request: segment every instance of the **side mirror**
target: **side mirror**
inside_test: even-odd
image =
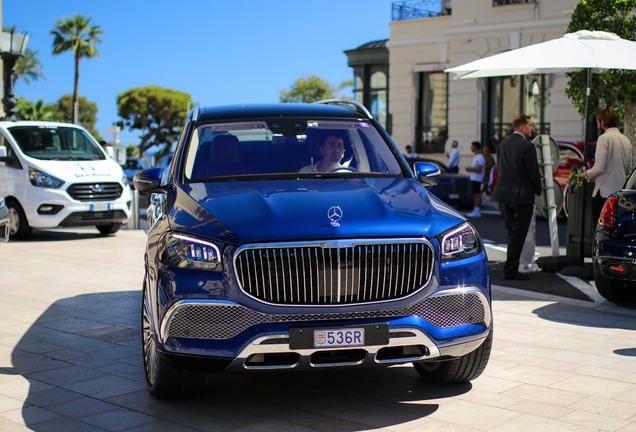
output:
[[[151,169],[144,170],[136,173],[133,178],[133,181],[135,189],[142,193],[165,193],[161,186],[162,184],[162,168],[153,168]]]
[[[7,157],[7,148],[4,146],[0,146],[0,161],[5,161]]]
[[[425,162],[414,162],[414,172],[416,177],[420,183],[426,187],[436,185],[440,182],[441,173],[440,169],[435,165],[431,163]]]

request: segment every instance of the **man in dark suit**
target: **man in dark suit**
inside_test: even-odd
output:
[[[540,195],[542,190],[541,181],[535,146],[529,141],[534,129],[530,117],[524,114],[518,114],[513,120],[514,133],[499,144],[497,151],[497,158],[498,180],[493,192],[491,199],[498,202],[500,210],[504,218],[508,234],[507,245],[507,258],[504,268],[504,280],[529,280],[527,276],[518,272],[519,261],[534,209],[534,195]]]

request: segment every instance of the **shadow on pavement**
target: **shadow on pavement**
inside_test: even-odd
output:
[[[503,262],[490,262],[491,284],[496,285],[554,295],[587,301],[592,301],[589,297],[553,272],[545,271],[527,274],[530,279],[526,281],[508,280],[503,280]]]
[[[470,392],[472,384],[441,386],[425,383],[410,365],[406,366],[298,371],[224,372],[208,376],[206,393],[195,399],[162,401],[152,398],[146,390],[143,369],[139,327],[140,291],[121,292],[86,294],[59,300],[49,307],[29,328],[11,352],[12,367],[0,367],[0,375],[19,375],[28,380],[29,389],[21,412],[25,423],[32,430],[129,430],[226,430],[267,425],[263,430],[297,430],[303,427],[319,430],[367,430],[392,426],[426,417],[438,410],[441,400]]]
[[[42,242],[59,241],[68,241],[105,238],[110,237],[101,235],[95,228],[81,228],[74,230],[71,228],[64,228],[62,229],[58,228],[56,229],[34,229],[31,235],[26,240],[10,240],[11,242],[20,243]]]

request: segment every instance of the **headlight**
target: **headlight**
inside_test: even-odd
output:
[[[128,181],[126,176],[125,174],[122,178],[122,181],[123,185],[128,185]]]
[[[460,225],[449,230],[441,234],[436,237],[440,243],[441,261],[446,262],[467,258],[478,254],[481,249],[481,240],[475,229],[469,223],[465,222]]]
[[[167,233],[161,238],[159,249],[159,260],[164,264],[177,267],[207,271],[212,271],[219,272],[223,270],[220,251],[218,246],[213,243],[184,235],[173,233]]]
[[[42,172],[34,168],[29,167],[29,177],[31,184],[37,187],[42,187],[46,188],[59,189],[65,182],[48,174]]]

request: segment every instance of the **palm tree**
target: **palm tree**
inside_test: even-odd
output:
[[[83,57],[89,58],[100,57],[100,54],[95,47],[95,45],[102,42],[99,36],[103,34],[101,26],[97,25],[92,26],[90,23],[90,17],[85,17],[79,14],[75,14],[70,18],[56,19],[56,25],[49,33],[54,35],[53,50],[54,55],[68,51],[72,51],[75,56],[75,67],[74,90],[73,97],[74,107],[78,106],[79,61]],[[74,123],[78,124],[78,113],[74,109]]]
[[[24,55],[17,59],[13,74],[12,76],[14,84],[19,79],[23,79],[30,86],[30,79],[36,80],[40,77],[46,79],[41,69],[43,64],[35,57],[40,51],[33,51],[29,49],[26,49]],[[16,33],[16,27],[15,26],[3,26],[3,32]]]
[[[41,99],[36,102],[20,97],[16,106],[16,116],[23,120],[57,121],[63,121],[63,114],[58,109],[56,104],[47,104]]]

